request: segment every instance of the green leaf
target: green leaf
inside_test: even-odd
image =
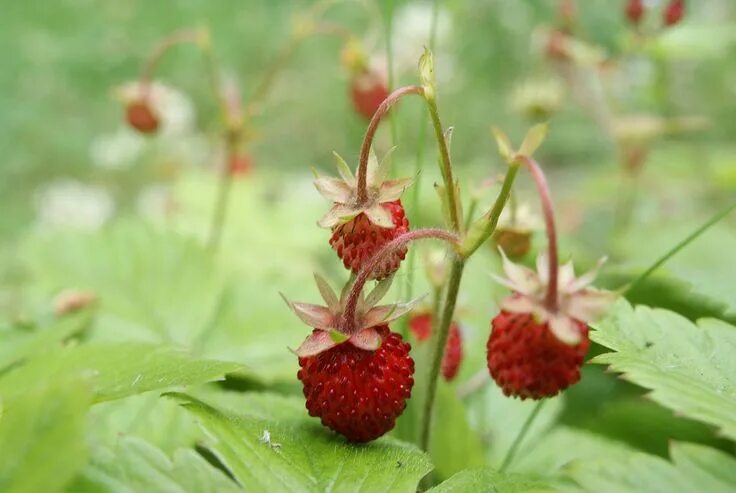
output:
[[[698,490],[711,493],[721,492],[725,493],[736,491],[736,459],[732,456],[725,453],[705,446],[688,443],[674,442],[669,449],[672,460],[681,471],[697,486]]]
[[[353,492],[368,491],[415,492],[419,480],[432,468],[427,456],[413,446],[387,437],[362,445],[351,444],[322,426],[300,406],[301,399],[269,396],[270,408],[277,411],[276,416],[258,412],[237,414],[225,413],[185,394],[173,394],[187,410],[196,415],[204,428],[213,439],[210,447],[245,489],[256,491],[314,491]]]
[[[433,427],[430,446],[430,454],[433,462],[436,466],[435,475],[441,479],[445,479],[464,469],[485,465],[484,452],[477,433],[470,426],[467,419],[465,406],[455,395],[452,387],[443,380],[438,383],[433,422],[437,424]]]
[[[50,385],[41,385],[28,389],[24,389],[13,399],[3,397],[0,418],[0,491],[7,493],[48,493],[60,491],[86,462],[86,447],[84,437],[85,416],[91,400],[89,385],[83,381],[64,380]]]
[[[237,485],[191,449],[178,449],[170,460],[160,449],[137,437],[123,437],[115,450],[102,447],[94,450],[91,462],[76,479],[69,490],[78,493],[121,493],[154,492],[183,493],[193,492],[202,493],[227,493],[241,491]]]
[[[0,372],[32,355],[40,353],[58,344],[84,328],[89,322],[90,312],[81,312],[64,317],[48,327],[39,327],[32,332],[16,330],[11,331],[6,335],[0,334]]]
[[[721,493],[733,492],[736,488],[736,459],[724,453],[698,445],[673,443],[671,450],[672,463],[658,457],[640,453],[634,453],[613,459],[607,458],[580,461],[568,467],[568,474],[587,491],[595,491],[599,493],[686,493],[698,492]]]
[[[466,492],[483,493],[540,493],[557,491],[549,484],[541,480],[526,476],[503,474],[487,468],[485,469],[471,469],[460,472],[448,480],[429,490],[432,493],[462,493]]]
[[[623,300],[617,303],[606,319],[594,325],[596,330],[591,331],[591,339],[615,351],[595,357],[593,362],[610,365],[613,370],[622,373],[624,378],[636,384],[651,390],[650,397],[656,402],[684,416],[716,426],[728,437],[736,440],[736,358],[736,327],[711,319],[704,320],[696,325],[678,314],[664,310],[639,306],[634,308]]]
[[[133,343],[105,344],[100,343],[62,349],[32,360],[28,364],[10,372],[0,379],[0,399],[21,395],[29,388],[44,384],[48,379],[66,375],[91,375],[95,402],[107,401],[145,392],[178,386],[200,384],[221,378],[227,373],[241,368],[238,364],[219,361],[194,359],[185,352],[154,345]]]

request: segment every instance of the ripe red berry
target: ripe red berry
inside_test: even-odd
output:
[[[228,163],[228,174],[233,177],[237,177],[244,176],[250,173],[252,169],[252,162],[250,157],[248,154],[240,153],[230,157]]]
[[[394,228],[385,228],[373,223],[365,213],[358,214],[354,219],[334,227],[329,243],[341,259],[346,267],[357,274],[369,259],[384,245],[409,230],[409,223],[400,200],[380,204],[390,215]],[[407,248],[403,247],[392,254],[374,270],[371,278],[381,280],[393,274],[399,267],[407,252]]]
[[[537,323],[531,313],[513,313],[503,310],[492,320],[492,331],[487,344],[487,362],[490,374],[506,395],[522,398],[540,399],[554,395],[580,380],[580,369],[589,346],[588,329],[586,323],[575,321],[582,338],[576,345],[569,345],[559,340],[550,329],[547,323]]]
[[[387,325],[373,327],[381,337],[382,343],[378,349],[371,351],[359,348],[347,341],[312,356],[299,358],[300,369],[297,376],[302,383],[307,408],[311,416],[320,417],[323,424],[354,442],[365,442],[378,438],[392,429],[397,418],[405,408],[413,386],[414,363],[409,355],[410,345],[404,342],[399,334],[391,332]]]
[[[664,12],[663,21],[665,26],[671,26],[675,25],[681,21],[684,16],[685,4],[685,0],[671,0],[665,8]]]
[[[389,93],[384,77],[378,72],[373,70],[367,70],[353,77],[351,84],[350,92],[353,105],[356,111],[367,120],[370,120],[382,102],[388,97]]]
[[[463,357],[463,350],[461,333],[458,324],[453,321],[450,326],[448,338],[441,366],[441,370],[442,374],[447,381],[453,380],[457,374],[461,362]],[[427,340],[431,334],[432,316],[428,313],[424,313],[412,317],[409,323],[409,328],[419,342]]]
[[[126,119],[130,126],[142,133],[147,134],[155,133],[159,127],[159,119],[149,102],[144,99],[137,99],[128,103],[126,107]]]
[[[625,14],[630,23],[634,25],[638,25],[642,19],[645,12],[645,8],[643,0],[628,0],[625,10]]]

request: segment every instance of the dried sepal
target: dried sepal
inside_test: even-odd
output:
[[[376,305],[388,292],[392,284],[393,276],[391,276],[378,282],[372,291],[368,295],[365,299],[364,304],[364,309],[369,309]]]
[[[316,355],[329,349],[339,344],[331,337],[330,332],[322,330],[318,330],[310,334],[294,352],[300,357],[308,357]]]
[[[398,200],[406,189],[413,183],[414,179],[410,177],[394,179],[382,182],[379,189],[379,195],[384,202],[388,202]]]
[[[316,273],[314,275],[315,282],[321,295],[323,299],[327,304],[328,309],[334,314],[338,311],[340,307],[340,303],[338,298],[335,292],[329,284],[323,277]]]
[[[410,312],[425,296],[421,296],[410,301],[393,304],[376,306],[367,311],[361,320],[361,327],[364,328],[387,324]]]
[[[601,316],[616,297],[616,293],[595,289],[590,286],[605,259],[601,259],[595,268],[580,277],[576,277],[572,262],[567,262],[558,269],[556,309],[549,309],[546,297],[549,283],[548,258],[545,252],[539,255],[536,262],[537,268],[536,272],[526,267],[512,263],[501,250],[505,277],[496,277],[497,281],[514,292],[500,303],[503,310],[515,313],[530,313],[541,323],[549,322],[549,328],[556,338],[569,345],[579,344],[582,337],[579,327],[579,322],[589,323]]]
[[[325,228],[331,228],[339,224],[347,222],[351,220],[363,211],[362,209],[339,203],[335,203],[331,209],[318,221],[318,226]]]
[[[316,188],[321,195],[331,201],[339,203],[347,203],[350,199],[352,192],[352,190],[345,181],[337,178],[322,176],[315,179],[314,182]]]
[[[292,311],[306,324],[314,328],[325,329],[335,326],[335,319],[334,315],[329,308],[323,306],[306,303],[296,302],[289,301],[282,293],[282,297]]]
[[[380,347],[382,342],[382,338],[375,328],[370,327],[360,330],[350,337],[349,340],[351,344],[360,349],[370,351],[374,351]]]
[[[395,227],[392,218],[391,213],[385,208],[379,204],[376,204],[371,207],[365,210],[364,212],[370,221],[375,225],[384,228],[391,229]]]
[[[356,181],[354,176],[350,168],[344,159],[335,151],[332,152],[335,158],[338,172],[347,185],[352,188],[356,186]]]

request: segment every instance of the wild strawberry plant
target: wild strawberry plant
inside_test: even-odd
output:
[[[431,50],[424,50],[415,84],[392,88],[392,74],[350,29],[326,19],[327,2],[319,2],[297,17],[288,41],[245,99],[231,73],[222,68],[207,30],[178,30],[155,47],[138,80],[120,88],[124,123],[153,142],[164,138],[172,119],[166,108],[167,88],[154,77],[171,48],[188,45],[201,55],[215,110],[215,177],[196,172],[176,183],[178,199],[159,224],[126,217],[97,232],[30,234],[21,241],[26,282],[0,331],[0,492],[61,491],[510,491],[733,491],[736,487],[736,362],[736,304],[713,279],[733,277],[721,261],[707,279],[694,266],[724,258],[690,244],[708,229],[727,251],[733,236],[713,228],[736,208],[730,204],[701,225],[671,232],[637,231],[628,216],[622,218],[608,264],[598,259],[603,250],[571,248],[576,238],[563,226],[570,210],[553,201],[561,189],[547,183],[546,134],[558,124],[532,124],[517,149],[501,129],[492,130],[502,167],[484,171],[490,182],[475,187],[457,164]],[[251,153],[267,96],[303,41],[316,34],[334,35],[343,44],[339,59],[348,72],[344,95],[357,121],[368,124],[359,147],[335,155],[335,176],[315,172],[314,190],[279,178],[275,192],[262,194],[262,163]],[[613,115],[608,100],[579,101],[609,133],[621,157],[622,184],[637,181],[655,138],[669,132],[701,129],[700,122],[668,116],[642,120]],[[596,53],[579,37],[575,3],[562,1],[557,23],[542,49],[571,86]],[[620,14],[640,43],[687,20],[686,3],[672,0],[654,14],[650,2],[622,2]],[[421,108],[418,166],[413,174],[401,165],[408,134],[396,112],[411,103]],[[542,97],[525,90],[517,102],[529,120],[549,117],[560,108],[554,88]],[[438,167],[434,171],[420,153],[427,129],[435,142]],[[420,194],[429,177],[436,176],[436,198]],[[380,140],[381,127],[392,125],[392,146]],[[636,203],[624,196],[619,214],[627,215]],[[463,114],[454,114],[461,138]]]

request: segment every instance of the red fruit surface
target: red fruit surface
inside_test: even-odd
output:
[[[409,231],[409,224],[400,200],[384,203],[380,205],[390,212],[394,228],[383,228],[372,223],[363,212],[350,221],[334,228],[329,243],[344,263],[345,267],[357,274],[370,258],[384,245],[398,236]],[[371,279],[381,280],[396,272],[407,253],[407,247],[402,247],[389,256],[373,271]]]
[[[639,24],[644,14],[645,10],[644,4],[643,0],[629,0],[626,5],[625,14],[630,23],[637,25]]]
[[[252,168],[252,163],[249,155],[245,154],[236,154],[229,159],[228,166],[228,172],[230,176],[234,177],[238,177],[248,175]]]
[[[322,424],[343,435],[349,440],[355,442],[365,442],[376,439],[392,429],[397,418],[405,408],[413,386],[414,362],[409,355],[410,345],[404,342],[399,334],[391,332],[386,325],[374,327],[382,337],[382,344],[376,351],[369,351],[357,348],[347,341],[314,356],[299,358],[300,369],[297,376],[303,384],[303,391],[310,416],[320,417]]]
[[[366,119],[370,120],[381,103],[386,99],[389,94],[385,81],[381,75],[373,71],[366,71],[354,77],[351,83],[350,93],[352,102],[354,107],[357,112]]]
[[[463,352],[462,339],[459,327],[457,323],[453,321],[450,326],[450,330],[441,366],[441,370],[442,374],[447,381],[453,380],[456,376],[463,357]],[[413,316],[409,322],[409,328],[419,342],[427,340],[431,334],[432,316],[428,313]]]
[[[589,346],[588,329],[586,324],[577,322],[583,339],[575,346],[567,345],[556,338],[549,328],[547,323],[536,323],[532,314],[503,311],[492,320],[492,331],[487,344],[487,361],[490,374],[506,395],[516,397],[538,399],[555,395],[580,379],[580,369]]]
[[[684,0],[671,0],[664,10],[664,16],[663,21],[666,26],[671,26],[675,25],[681,21],[684,15],[685,5]]]
[[[129,103],[126,107],[126,119],[130,126],[142,133],[148,134],[155,133],[159,127],[159,120],[150,106],[146,101],[139,100]]]

